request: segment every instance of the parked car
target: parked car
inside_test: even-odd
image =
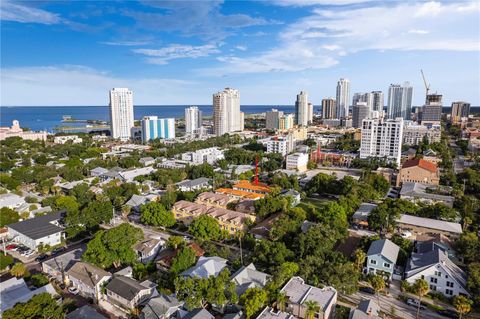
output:
[[[449,318],[458,319],[459,317],[458,313],[455,311],[447,309],[442,309],[444,310],[439,310],[438,313],[443,316]]]
[[[58,247],[52,250],[52,255],[57,254],[64,251],[65,249],[65,247],[61,246],[62,247]]]
[[[405,231],[401,233],[401,236],[404,238],[410,238],[412,235],[413,234],[409,231]]]
[[[6,250],[13,250],[18,246],[14,244],[10,244],[6,246]]]
[[[29,257],[35,254],[35,251],[31,250],[30,250],[26,252],[24,256],[27,257]]]
[[[47,257],[48,259],[48,255],[44,254],[41,255],[40,255],[35,259],[37,262],[41,262],[45,260]]]
[[[409,299],[411,298],[407,299],[407,304],[411,306],[418,307],[419,303],[419,301],[415,299]],[[422,310],[426,309],[425,306],[421,305],[420,304],[420,309]]]
[[[72,286],[68,288],[69,293],[74,294],[72,295],[77,295],[79,292],[78,288]]]
[[[364,286],[362,286],[358,289],[362,292],[373,295],[375,294],[375,290],[373,288]]]

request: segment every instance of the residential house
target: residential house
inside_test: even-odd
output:
[[[67,314],[66,313],[65,319],[106,319],[108,318],[104,316],[95,310],[95,309],[88,305],[85,305],[79,308],[78,308],[71,312]]]
[[[262,311],[256,318],[257,319],[296,319],[297,317],[286,312],[283,312],[279,310],[275,310],[274,308],[267,306]]]
[[[294,207],[298,205],[300,203],[301,199],[300,192],[297,191],[293,189],[289,189],[291,190],[285,190],[280,194],[283,196],[290,196],[292,199],[292,204],[291,202],[292,207]]]
[[[362,203],[358,209],[355,212],[352,218],[354,224],[364,227],[368,227],[368,218],[369,214],[378,206],[376,204],[366,203]]]
[[[411,257],[408,261],[405,270],[405,280],[411,284],[415,283],[416,279],[423,279],[427,281],[430,291],[441,293],[448,297],[460,295],[470,296],[466,289],[467,285],[467,276],[465,272],[451,261],[448,257],[448,254],[437,246],[432,245],[430,250],[415,253],[412,253]]]
[[[188,162],[192,165],[199,165],[204,163],[213,164],[220,160],[224,159],[224,151],[219,149],[218,147],[210,147],[212,148],[201,149],[196,151],[183,153],[181,156],[181,160]]]
[[[235,200],[240,200],[244,199],[255,200],[266,197],[265,196],[265,194],[254,193],[236,189],[226,188],[220,188],[215,190],[216,193],[228,195],[230,197]]]
[[[407,230],[417,235],[420,234],[441,234],[451,238],[458,238],[462,233],[462,228],[461,224],[457,223],[433,219],[414,216],[413,215],[401,214],[399,219],[396,220],[396,226],[398,231],[401,232]]]
[[[404,162],[398,174],[397,179],[397,186],[401,185],[405,182],[414,182],[426,184],[431,185],[439,185],[440,175],[438,168],[436,164],[423,159],[415,158]]]
[[[314,318],[319,319],[323,319],[332,318],[333,316],[338,294],[335,288],[329,286],[322,288],[315,287],[307,284],[305,282],[301,277],[296,276],[291,278],[281,290],[287,297],[286,308],[286,312],[292,315],[303,319],[307,317],[307,307],[305,304],[306,301],[311,301],[316,302],[320,309],[317,313],[314,314]]]
[[[151,239],[146,239],[138,243],[134,246],[134,249],[138,256],[138,261],[143,262],[141,263],[146,263],[153,260],[157,255],[159,251],[164,243],[164,241],[160,239],[150,238]]]
[[[199,190],[204,189],[211,188],[210,181],[212,180],[204,177],[202,177],[192,180],[185,180],[181,182],[175,184],[180,191],[185,192]]]
[[[21,196],[17,195],[13,193],[6,193],[4,194],[0,194],[0,208],[6,207],[15,210],[25,204],[26,204],[25,198]]]
[[[177,319],[214,319],[215,317],[209,312],[205,309],[203,308],[198,308],[191,311],[187,312],[178,311],[180,312],[179,316],[177,316]]]
[[[132,169],[131,170],[127,170],[119,173],[120,179],[124,182],[132,182],[136,177],[148,175],[149,175],[157,170],[156,169],[149,166],[145,167]]]
[[[63,217],[65,213],[63,210],[58,212],[37,217],[8,225],[7,224],[8,232],[8,236],[11,240],[24,245],[33,250],[36,250],[40,245],[47,246],[45,245],[54,246],[61,244],[64,237],[64,228],[60,226],[60,221]]]
[[[366,299],[361,301],[357,308],[358,309],[352,309],[349,315],[349,319],[381,319],[380,314],[380,308],[377,302],[373,300],[369,299]]]
[[[140,212],[140,210],[141,206],[150,202],[156,200],[157,196],[153,195],[148,195],[146,196],[133,194],[131,198],[124,205],[130,207],[131,210],[136,212]]]
[[[267,184],[251,182],[247,180],[240,180],[239,182],[233,185],[233,189],[251,193],[266,195],[270,192],[270,188]]]
[[[177,202],[173,205],[172,210],[176,219],[182,222],[186,225],[188,225],[196,218],[202,215],[207,215],[216,219],[219,223],[221,228],[231,233],[235,233],[238,231],[243,231],[247,229],[247,220],[253,223],[256,219],[255,216],[222,208],[212,207],[196,203],[194,203],[182,200]]]
[[[26,284],[23,278],[18,278],[14,277],[7,280],[2,280],[0,287],[0,316],[4,311],[13,307],[18,303],[24,303],[30,300],[34,296],[43,293],[47,293],[53,296],[57,296],[57,293],[51,284],[46,285],[36,289],[30,289]]]
[[[254,200],[244,199],[245,200],[240,200],[236,205],[235,207],[235,211],[247,214],[254,215],[255,215],[255,202]]]
[[[205,192],[200,194],[199,194],[195,200],[196,203],[202,204],[208,206],[216,207],[221,208],[227,208],[227,205],[230,203],[236,202],[236,200],[225,194],[209,192]]]
[[[124,171],[124,169],[119,167],[115,167],[98,176],[103,181],[108,181],[116,179],[121,179],[121,177],[120,173]]]
[[[96,301],[98,301],[102,294],[101,288],[104,283],[108,281],[113,276],[108,272],[92,264],[86,262],[78,261],[66,272],[68,280],[72,287],[76,287],[81,295],[87,298],[91,298]]]
[[[149,281],[148,280],[141,282],[129,277],[120,275],[115,275],[111,281],[107,284],[106,289],[107,300],[111,303],[125,311],[129,311],[137,307],[138,305],[159,294],[156,290],[156,284]]]
[[[269,238],[270,238],[270,232],[273,227],[273,224],[280,218],[281,214],[282,213],[278,213],[270,216],[260,222],[251,228],[249,232],[254,235],[256,239]]]
[[[444,204],[449,207],[453,207],[454,197],[445,195],[435,194],[434,192],[437,188],[437,187],[425,184],[413,182],[404,182],[401,189],[400,194],[400,198],[416,203],[420,203],[431,204],[440,203]]]
[[[158,269],[166,271],[170,269],[173,260],[177,255],[180,249],[166,248],[162,250],[161,250],[157,256],[155,260],[157,268]],[[195,257],[200,257],[204,255],[205,251],[197,244],[195,242],[191,242],[186,246],[192,249],[195,253]]]
[[[90,176],[97,177],[99,177],[109,172],[110,171],[102,167],[97,167],[95,168],[90,170]]]
[[[456,259],[456,251],[453,249],[454,241],[448,237],[444,235],[440,234],[435,234],[431,235],[417,235],[415,245],[415,252],[425,252],[433,249],[432,246],[437,247],[442,250],[447,254],[450,259]]]
[[[83,139],[79,137],[77,136],[79,135],[67,135],[63,136],[55,136],[54,139],[54,144],[65,144],[68,142],[75,144],[82,143]]]
[[[61,283],[65,283],[66,275],[67,271],[77,262],[81,260],[81,256],[82,256],[86,248],[81,247],[55,256],[46,260],[42,262],[42,272],[46,274],[47,276],[56,280]]]
[[[370,274],[380,274],[385,276],[391,279],[393,274],[398,255],[400,249],[398,246],[388,239],[380,239],[372,242],[367,253],[367,272]]]
[[[175,316],[178,310],[182,308],[185,302],[179,300],[173,295],[168,296],[163,294],[161,294],[158,296],[150,299],[143,309],[140,315],[140,319],[169,319]]]
[[[155,164],[155,159],[151,157],[142,157],[144,158],[140,158],[139,163],[143,165],[144,166],[151,166]]]
[[[187,277],[192,277],[207,278],[211,276],[217,276],[223,269],[227,267],[227,260],[220,257],[215,256],[209,257],[204,257],[200,257],[195,266],[192,267],[181,273],[181,276]]]
[[[47,207],[43,207],[35,209],[29,212],[29,218],[34,218],[37,214],[44,215],[42,214],[47,214],[52,212],[52,210],[51,206],[45,206]]]
[[[271,276],[265,273],[258,271],[255,267],[253,263],[250,263],[249,265],[241,267],[237,272],[232,275],[232,281],[236,287],[236,292],[238,296],[241,296],[247,289],[256,287],[261,288],[265,287],[268,281]]]

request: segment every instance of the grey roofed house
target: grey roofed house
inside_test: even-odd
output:
[[[143,165],[151,165],[155,163],[155,159],[152,157],[144,157],[139,160],[139,162]]]
[[[108,318],[104,316],[95,310],[95,309],[88,305],[83,305],[85,306],[80,307],[69,313],[65,316],[65,319],[105,319]]]
[[[167,319],[174,315],[178,309],[182,307],[184,303],[183,301],[179,301],[174,295],[169,296],[162,294],[149,300],[143,309],[140,315],[140,319]]]
[[[14,277],[4,281],[3,280],[0,286],[0,314],[6,310],[13,307],[15,304],[27,302],[29,300],[35,295],[43,293],[48,293],[54,296],[58,295],[55,290],[51,284],[48,284],[39,288],[33,290],[29,289],[25,282],[23,278],[17,279],[19,278]]]
[[[372,210],[376,208],[379,205],[368,203],[362,203],[358,209],[357,209],[352,218],[356,221],[368,221],[368,217]]]
[[[52,212],[52,210],[51,206],[47,206],[43,207],[30,211],[30,215],[32,218],[37,214],[41,213],[45,213],[47,214]]]
[[[223,319],[245,319],[246,317],[243,311],[241,310],[239,310],[239,311],[231,313],[225,313],[222,318]]]
[[[466,290],[467,276],[465,272],[449,259],[447,254],[442,250],[437,247],[432,247],[434,248],[430,251],[422,253],[412,253],[411,257],[408,261],[405,270],[405,278],[407,279],[412,276],[428,268],[437,264],[441,264],[458,283]]]
[[[131,301],[143,290],[150,289],[155,287],[157,285],[147,280],[141,283],[134,279],[129,277],[123,276],[115,275],[111,281],[110,281],[106,287],[106,289],[111,291],[125,299]]]
[[[119,174],[125,170],[119,167],[114,167],[108,171],[100,175],[105,179],[118,179],[122,176]]]
[[[58,222],[65,215],[65,211],[58,211],[58,212],[37,217],[33,218],[7,225],[8,228],[12,229],[25,236],[34,240],[38,239],[61,232],[63,232],[63,228],[54,224],[54,222]]]
[[[81,256],[82,256],[86,248],[82,247],[74,250],[69,251],[49,259],[42,262],[42,271],[48,275],[56,279],[61,282],[63,281],[63,274],[69,270],[76,262],[81,260]]]
[[[396,263],[399,251],[400,248],[398,246],[388,239],[380,239],[382,240],[377,240],[371,243],[366,256],[381,255],[391,262],[392,264]]]
[[[197,277],[203,278],[207,278],[210,276],[217,276],[226,266],[227,260],[220,257],[215,256],[211,257],[205,257],[201,256],[196,265],[192,267],[181,273],[182,276]]]
[[[180,319],[214,319],[214,316],[204,308],[197,308],[185,314],[180,316]]]
[[[112,274],[92,264],[85,262],[77,261],[67,272],[68,278],[74,278],[82,283],[87,286],[94,289],[99,282],[105,277],[110,277]]]
[[[192,189],[202,186],[202,187],[206,185],[210,182],[210,179],[203,177],[192,180],[185,180],[181,182],[174,184],[178,186],[177,187],[181,188]]]
[[[305,301],[309,300],[317,302],[319,307],[324,313],[331,304],[336,302],[336,298],[337,294],[336,290],[332,287],[319,288],[306,284],[302,278],[297,276],[293,276],[281,290],[286,295],[289,300],[289,302],[298,305],[303,305]]]
[[[401,189],[400,194],[400,198],[408,199],[409,198],[418,198],[422,200],[438,202],[442,202],[449,207],[453,207],[454,197],[452,196],[441,195],[427,192],[428,190],[437,188],[426,184],[411,182],[404,182]]]
[[[108,170],[102,167],[97,167],[91,170],[90,171],[90,175],[93,176],[99,176],[107,173],[108,171]]]
[[[398,227],[405,226],[409,226],[420,227],[433,230],[436,230],[458,235],[462,233],[462,226],[458,223],[449,222],[427,218],[418,217],[413,215],[401,214],[400,218],[398,218],[396,222]]]
[[[236,286],[236,292],[238,296],[242,295],[246,290],[250,288],[257,287],[263,288],[266,284],[271,275],[258,271],[252,262],[248,266],[244,266],[237,271],[237,272],[232,275],[232,280]]]
[[[379,317],[380,308],[376,302],[370,299],[365,299],[367,300],[362,300],[358,306],[357,309],[352,309],[351,313],[350,311],[349,319],[381,319],[380,315]]]
[[[263,311],[255,318],[258,319],[291,319],[298,318],[286,312],[283,312],[279,310],[276,311],[272,308],[268,306],[263,309]]]
[[[133,208],[134,208],[138,207],[148,202],[148,198],[145,196],[133,194],[132,197],[124,204]]]

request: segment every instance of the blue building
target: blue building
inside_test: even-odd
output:
[[[382,240],[377,240],[371,243],[370,247],[367,253],[367,272],[370,274],[382,274],[386,276],[391,280],[392,277],[400,248],[395,244],[391,241],[387,239],[380,239]]]
[[[151,140],[158,138],[165,139],[175,138],[175,118],[160,118],[160,119],[156,116],[145,116],[142,120],[142,142],[146,143]]]

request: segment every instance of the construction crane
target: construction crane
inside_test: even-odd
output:
[[[428,84],[424,75],[424,73],[422,69],[421,68],[421,72],[425,87],[426,91],[426,95],[428,96],[430,88],[430,84]]]

